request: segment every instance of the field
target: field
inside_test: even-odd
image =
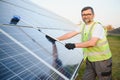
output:
[[[110,47],[112,54],[112,62],[113,60],[112,67],[112,80],[120,80],[120,36],[108,36],[108,39]],[[76,80],[81,80],[81,79],[83,75],[85,66],[85,61],[81,66],[81,67],[78,73],[79,73]]]

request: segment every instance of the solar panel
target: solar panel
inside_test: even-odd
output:
[[[29,1],[21,0],[0,0],[0,18],[0,68],[0,80],[74,80],[83,58],[82,51],[83,50],[79,49],[69,50],[64,47],[64,43],[69,42],[78,42],[80,41],[79,37],[81,36],[79,35],[69,40],[64,41],[60,42],[56,42],[56,44],[52,44],[46,39],[45,35],[47,34],[53,37],[56,37],[61,35],[76,28],[74,24],[67,20],[49,11],[37,6]],[[14,22],[16,21],[16,15],[19,19],[18,22]],[[13,23],[10,22],[13,21]]]

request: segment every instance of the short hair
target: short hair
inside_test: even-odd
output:
[[[86,10],[90,9],[94,15],[94,11],[92,7],[88,6],[86,7],[84,7],[81,11],[81,13]]]

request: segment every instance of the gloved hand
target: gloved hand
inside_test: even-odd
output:
[[[56,40],[47,35],[44,36],[53,44],[55,44],[55,42]]]
[[[75,44],[73,43],[66,43],[65,46],[67,49],[74,49],[75,48]]]

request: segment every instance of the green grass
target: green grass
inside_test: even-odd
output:
[[[120,36],[109,36],[107,37],[109,42],[109,43],[112,54],[112,63],[113,61],[112,68],[112,80],[120,80]],[[79,70],[77,79],[75,80],[81,80],[82,77],[84,73],[85,65],[85,61],[81,66],[80,70]]]
[[[120,36],[108,36],[108,40],[110,45],[110,48],[112,52],[113,57],[112,55],[113,64],[112,69],[112,74],[113,80],[120,80]]]

